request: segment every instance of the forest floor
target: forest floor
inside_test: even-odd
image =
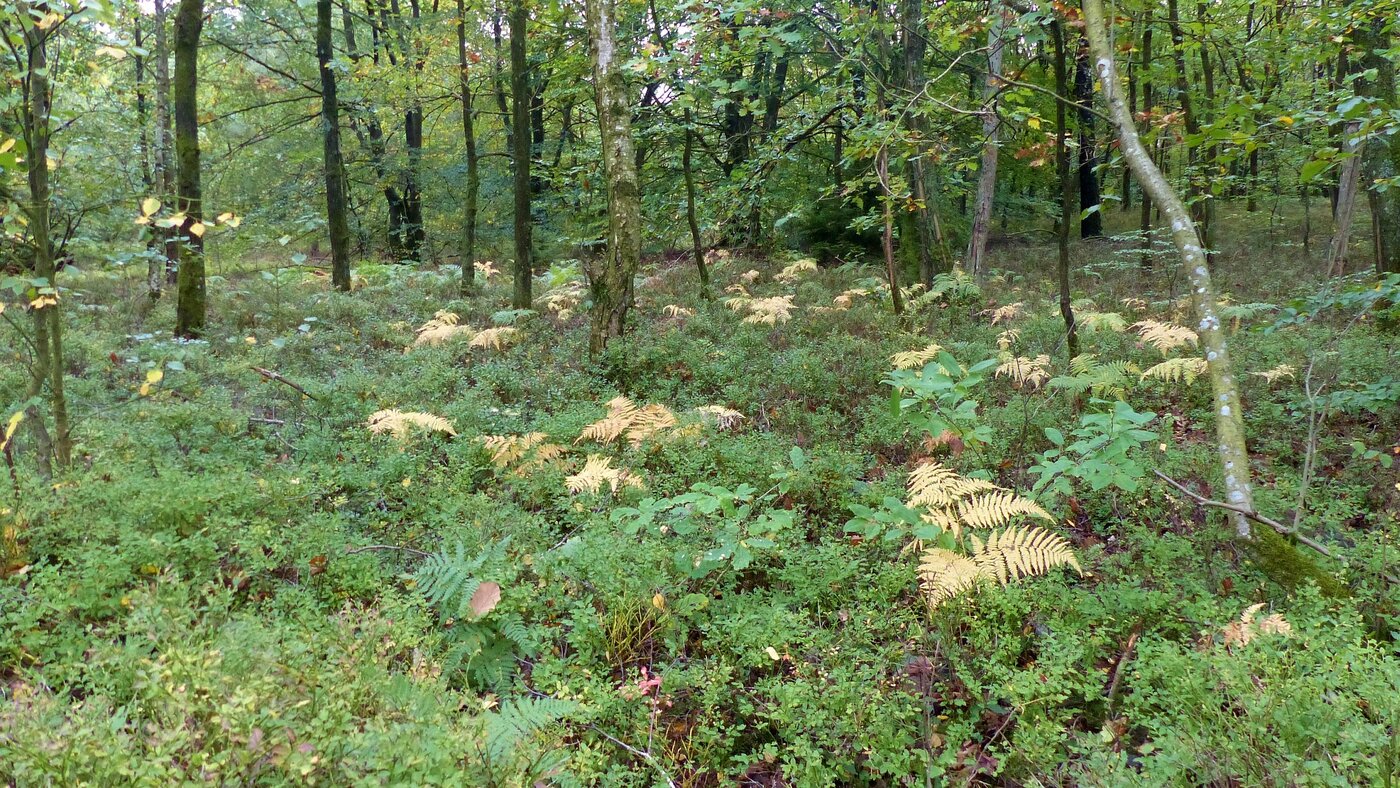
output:
[[[1084,320],[1080,365],[1069,368],[1053,286],[1054,246],[1005,240],[991,252],[997,270],[982,283],[950,277],[895,319],[876,264],[811,269],[795,256],[712,253],[716,298],[702,299],[693,269],[674,262],[643,272],[630,334],[591,362],[578,268],[559,263],[536,281],[537,311],[512,312],[504,273],[463,300],[455,270],[360,264],[351,295],[301,268],[230,264],[213,283],[208,341],[172,342],[173,299],[149,303],[138,276],[92,271],[68,279],[66,334],[79,454],[73,470],[46,484],[20,465],[0,507],[5,533],[0,613],[0,778],[12,784],[163,784],[720,785],[1380,784],[1400,774],[1400,594],[1380,577],[1395,572],[1400,494],[1389,458],[1400,451],[1395,314],[1372,281],[1324,288],[1296,233],[1297,219],[1221,207],[1217,286],[1230,296],[1231,352],[1243,390],[1259,510],[1327,544],[1342,560],[1323,560],[1355,593],[1342,601],[1282,588],[1246,560],[1220,517],[1156,481],[1155,469],[1210,497],[1217,485],[1208,381],[1142,375],[1193,347],[1158,349],[1131,327],[1144,319],[1191,326],[1182,279],[1165,255],[1144,275],[1132,240],[1076,243],[1075,307]],[[908,474],[928,461],[1036,498],[1083,567],[971,590],[931,610],[916,574],[922,542],[948,544],[905,505]],[[911,398],[890,359],[938,343],[918,381],[948,380]],[[993,371],[1016,357],[1051,383]],[[0,393],[24,389],[20,364],[0,370]]]

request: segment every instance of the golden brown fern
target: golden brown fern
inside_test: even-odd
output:
[[[934,547],[923,552],[918,572],[929,606],[936,608],[945,602],[971,589],[990,578],[974,561],[953,551]]]
[[[979,313],[984,316],[990,316],[992,325],[996,325],[1002,322],[1008,322],[1021,316],[1024,306],[1024,302],[1016,302],[1006,305],[985,310]]]
[[[785,268],[778,274],[773,277],[775,281],[787,283],[792,283],[797,281],[801,278],[801,274],[808,272],[815,272],[818,268],[816,261],[809,258],[804,258],[793,263]]]
[[[1082,575],[1082,571],[1069,543],[1065,538],[1042,528],[1013,526],[1001,531],[992,531],[984,542],[974,533],[968,538],[972,545],[971,559],[981,570],[1005,585],[1023,577],[1043,575],[1055,566],[1070,566]]]
[[[471,327],[460,324],[460,317],[455,313],[441,309],[428,321],[416,329],[416,336],[413,347],[435,346],[443,344],[451,340],[464,335],[471,335],[476,332]]]
[[[902,370],[921,368],[936,358],[943,348],[935,343],[931,343],[922,349],[897,353],[890,357],[890,362],[894,368]]]
[[[496,350],[501,350],[518,339],[519,329],[507,326],[500,326],[486,329],[475,334],[469,343],[469,347],[476,348],[488,348]]]
[[[1004,489],[996,489],[990,492],[981,493],[959,501],[957,507],[958,516],[964,524],[972,528],[989,529],[1002,526],[1019,516],[1033,516],[1052,521],[1053,517],[1035,502]]]
[[[1034,358],[1022,356],[1013,357],[1006,353],[1001,364],[994,372],[994,377],[1009,377],[1014,388],[1020,389],[1024,388],[1037,389],[1050,380],[1050,359],[1048,355],[1042,354]]]
[[[991,482],[983,480],[966,478],[937,462],[927,462],[922,464],[911,473],[907,483],[908,495],[907,505],[911,508],[929,507],[934,508],[945,508],[953,506],[960,499],[978,492],[997,490],[997,486]]]
[[[1141,375],[1142,381],[1151,378],[1170,383],[1183,383],[1188,385],[1207,372],[1207,363],[1205,359],[1198,357],[1180,357],[1166,360],[1147,369]]]
[[[404,441],[417,429],[430,432],[440,432],[455,436],[456,432],[451,422],[444,418],[423,412],[405,412],[394,409],[384,409],[371,414],[366,421],[366,426],[372,434],[391,434],[396,440]]]
[[[792,296],[776,296],[765,298],[751,299],[745,305],[750,314],[742,321],[746,323],[772,325],[788,322],[791,318],[791,311],[794,307]]]
[[[598,493],[605,484],[615,493],[620,487],[626,486],[643,487],[641,480],[626,469],[612,467],[610,458],[598,455],[588,455],[583,468],[577,473],[566,477],[565,481],[569,492],[576,494],[583,492]]]
[[[1271,369],[1258,372],[1251,372],[1250,375],[1264,379],[1268,384],[1272,385],[1281,380],[1292,380],[1296,378],[1297,367],[1287,364],[1281,364]]]
[[[1137,332],[1139,336],[1144,343],[1152,346],[1165,356],[1173,349],[1188,345],[1195,346],[1199,340],[1196,332],[1183,326],[1167,322],[1152,320],[1142,320],[1129,327]]]
[[[712,422],[721,431],[732,431],[737,429],[746,418],[741,412],[719,405],[707,405],[696,408],[697,412],[705,419]]]

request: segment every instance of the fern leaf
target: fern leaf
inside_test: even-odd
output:
[[[705,418],[712,421],[720,431],[732,431],[737,429],[746,418],[743,414],[738,411],[719,405],[706,405],[695,409]]]
[[[1052,521],[1053,517],[1041,507],[1033,501],[1006,490],[997,489],[990,492],[982,493],[958,502],[957,508],[960,519],[969,527],[981,529],[988,529],[1000,527],[1016,516],[1032,516]]]
[[[433,346],[440,345],[460,336],[474,334],[474,329],[468,326],[460,325],[460,317],[455,313],[440,309],[433,318],[425,323],[416,330],[416,336],[413,347]]]
[[[1165,356],[1173,349],[1187,345],[1196,346],[1199,338],[1194,330],[1176,324],[1152,320],[1143,320],[1129,327],[1136,331],[1143,342],[1154,347]]]
[[[1074,314],[1074,321],[1077,328],[1087,333],[1092,333],[1103,330],[1117,333],[1126,330],[1128,325],[1121,314],[1114,312],[1097,312],[1090,311]]]
[[[1014,388],[1039,388],[1051,379],[1049,369],[1051,361],[1048,355],[1042,354],[1034,358],[1022,357],[1007,358],[994,372],[995,377],[1009,377]]]
[[[996,325],[1002,322],[1008,322],[1021,316],[1024,306],[1024,302],[1016,302],[1009,304],[984,310],[978,314],[985,316],[991,316],[991,325]]]
[[[611,458],[598,455],[588,455],[584,466],[579,473],[568,476],[565,480],[569,492],[576,494],[584,492],[595,494],[599,492],[605,483],[614,494],[622,486],[642,486],[641,480],[625,469],[611,467]]]
[[[975,536],[971,538],[973,545],[971,560],[987,576],[996,578],[1003,586],[1022,577],[1044,575],[1057,566],[1071,566],[1082,576],[1083,572],[1066,538],[1047,530],[1035,527],[1012,527],[999,532],[994,530],[984,542]]]
[[[367,419],[365,425],[372,434],[391,434],[396,440],[405,441],[411,435],[415,428],[430,432],[440,432],[453,436],[457,434],[451,422],[444,418],[423,412],[405,412],[394,409],[384,409],[371,414]]]
[[[910,508],[928,507],[939,509],[951,507],[960,499],[978,492],[994,490],[998,489],[996,485],[987,481],[963,477],[937,462],[926,462],[918,467],[911,473],[907,483],[909,497],[907,503]]]
[[[1166,360],[1147,369],[1141,375],[1141,380],[1154,379],[1169,383],[1179,382],[1189,385],[1207,371],[1207,363],[1205,359],[1197,357],[1180,357]]]
[[[469,343],[470,348],[488,348],[500,351],[518,339],[519,329],[508,326],[499,326],[486,329],[475,334]]]
[[[746,323],[773,325],[788,322],[791,317],[791,311],[794,307],[792,296],[777,296],[768,298],[752,299],[744,305],[751,313],[742,321]]]
[[[985,571],[973,560],[952,551],[936,547],[927,549],[923,554],[918,571],[919,576],[930,607],[936,608],[945,602],[968,591],[989,578]]]
[[[889,358],[894,369],[914,369],[921,368],[937,357],[943,348],[936,343],[932,343],[919,350],[897,353]]]
[[[1285,379],[1291,380],[1295,379],[1297,370],[1295,366],[1287,364],[1281,364],[1271,369],[1259,372],[1250,372],[1252,376],[1263,378],[1270,385]]]
[[[793,263],[784,268],[781,272],[773,277],[775,281],[787,283],[793,283],[797,281],[801,278],[801,274],[809,272],[815,272],[818,267],[815,260],[808,258],[804,258]]]

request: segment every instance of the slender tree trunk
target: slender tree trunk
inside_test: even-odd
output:
[[[64,384],[64,359],[60,297],[51,228],[51,185],[47,163],[51,131],[51,87],[49,79],[48,43],[57,33],[57,27],[41,28],[31,22],[22,29],[28,70],[22,78],[23,126],[26,148],[26,172],[30,198],[27,212],[35,278],[43,280],[51,291],[32,308],[36,354],[30,388],[36,397],[46,384],[50,390],[49,404],[55,421],[52,440],[40,417],[35,419],[36,446],[43,455],[38,462],[42,473],[50,465],[46,450],[51,449],[53,460],[61,470],[71,463],[72,443]],[[27,14],[29,9],[22,4],[20,14]],[[31,410],[30,415],[38,417],[37,410]]]
[[[474,290],[478,204],[480,186],[479,159],[474,125],[475,115],[470,79],[467,44],[467,24],[464,0],[457,0],[458,30],[458,48],[463,127],[466,167],[466,192],[463,196],[463,223],[459,256],[461,268],[461,290],[464,295]]]
[[[403,51],[406,65],[410,69],[413,103],[405,114],[404,129],[407,164],[403,174],[403,190],[406,248],[407,258],[417,262],[423,261],[426,229],[424,220],[421,176],[424,140],[424,111],[419,94],[421,74],[425,66],[425,53],[420,51],[422,39],[417,28],[421,21],[421,7],[418,0],[409,0],[412,31],[404,37]],[[395,16],[399,16],[396,0],[392,0]]]
[[[166,10],[163,0],[153,0],[153,10],[155,81],[154,106],[155,132],[155,167],[153,178],[157,190],[156,195],[164,204],[172,199],[176,189],[176,169],[173,159],[174,144],[173,117],[171,110],[171,81],[169,67],[170,52],[167,33]],[[163,249],[163,260],[158,262],[164,267],[165,284],[176,285],[177,263],[179,256],[178,230],[174,228],[152,228]]]
[[[897,262],[895,255],[893,238],[894,228],[892,201],[893,195],[889,185],[888,160],[888,149],[882,145],[877,156],[877,173],[881,184],[883,221],[882,247],[887,270],[887,276],[891,292],[891,303],[894,314],[898,316],[903,313],[904,307]]]
[[[1194,107],[1190,91],[1183,31],[1179,17],[1177,0],[1167,0],[1168,18],[1176,76],[1176,87],[1187,137],[1199,138],[1200,132],[1199,119]],[[1185,168],[1191,217],[1196,225],[1201,228],[1203,238],[1209,235],[1204,192],[1201,187],[1201,174],[1198,170],[1200,154],[1198,142],[1188,141],[1186,147],[1186,164]],[[1207,266],[1211,262],[1207,251]]]
[[[1133,61],[1129,58],[1127,66],[1128,108],[1131,115],[1136,118],[1138,114],[1139,83],[1144,69],[1135,67]],[[1122,180],[1120,188],[1121,199],[1120,208],[1123,212],[1128,212],[1132,206],[1132,187],[1131,168],[1124,162],[1122,170]]]
[[[202,203],[198,131],[197,64],[200,35],[203,23],[203,0],[180,0],[174,25],[174,45],[175,67],[173,83],[177,165],[177,208],[186,218],[179,231],[183,237],[177,281],[177,307],[175,336],[185,338],[197,338],[203,334],[206,317],[206,290],[203,242]]]
[[[1382,106],[1393,108],[1397,106],[1396,70],[1394,63],[1385,54],[1391,47],[1391,38],[1388,25],[1392,22],[1375,13],[1374,18],[1361,18],[1353,27],[1353,39],[1361,56],[1361,68],[1366,71],[1374,70],[1374,78],[1362,80],[1359,84],[1361,94],[1379,101]],[[1368,198],[1373,222],[1376,268],[1379,273],[1400,273],[1400,189],[1393,187],[1384,190],[1368,188]],[[1361,158],[1364,178],[1366,183],[1386,183],[1400,177],[1400,140],[1384,134],[1375,134],[1366,144]]]
[[[1140,77],[1142,97],[1142,111],[1148,119],[1143,125],[1145,130],[1149,128],[1154,110],[1154,85],[1150,77],[1153,43],[1151,18],[1150,13],[1145,20],[1142,38],[1142,45]],[[1153,207],[1151,195],[1142,189],[1140,219],[1140,228],[1142,251],[1140,258],[1140,268],[1145,272],[1150,272],[1153,266],[1152,243],[1152,213]]]
[[[154,197],[156,183],[152,170],[150,124],[146,80],[147,58],[141,53],[145,47],[142,15],[138,13],[134,18],[133,31],[133,41],[136,53],[133,58],[136,111],[139,135],[138,144],[143,192],[149,197]],[[160,240],[153,225],[148,225],[144,230],[148,233],[147,250],[147,290],[149,298],[153,301],[160,299],[164,287],[165,267],[164,260],[159,250]]]
[[[993,2],[991,10],[991,18],[988,30],[988,67],[982,109],[983,143],[976,201],[966,257],[967,269],[976,276],[982,274],[993,206],[995,199],[998,159],[998,134],[999,122],[995,98],[1000,88],[1003,57],[1003,34],[1004,24],[1003,11],[999,3]]]
[[[526,45],[526,38],[529,15],[526,0],[512,0],[509,12],[510,49],[512,100],[512,121],[514,180],[514,237],[515,246],[513,306],[522,309],[531,307],[532,265],[531,163],[530,92]]]
[[[1215,71],[1206,41],[1203,36],[1200,53],[1204,101],[1195,115],[1208,124],[1214,116],[1216,102]],[[1203,186],[1199,229],[1207,254],[1208,264],[1214,264],[1214,233],[1216,205],[1212,188]],[[1219,146],[1213,143],[1204,146],[1202,160],[1203,182],[1208,185],[1217,177]],[[1197,19],[1203,30],[1208,28],[1207,9],[1205,3],[1197,2]]]
[[[1194,310],[1199,321],[1197,329],[1212,385],[1219,456],[1223,478],[1226,502],[1247,511],[1253,511],[1250,459],[1246,447],[1242,407],[1231,365],[1204,251],[1190,214],[1142,144],[1122,96],[1108,36],[1108,19],[1101,0],[1083,0],[1085,27],[1100,84],[1118,132],[1120,146],[1144,192],[1151,192],[1171,228],[1171,233],[1191,287]],[[1239,512],[1226,513],[1237,536],[1265,572],[1277,582],[1290,587],[1312,579],[1329,595],[1346,595],[1346,590],[1337,580],[1299,552],[1271,528],[1254,528],[1250,520]]]
[[[1360,122],[1352,121],[1345,124],[1342,150],[1350,156],[1341,164],[1334,232],[1329,248],[1326,267],[1329,276],[1343,275],[1346,269],[1351,229],[1354,219],[1354,211],[1364,155],[1365,141],[1358,145],[1357,138],[1360,128]]]
[[[692,243],[692,255],[697,268],[701,286],[701,296],[707,300],[711,297],[709,269],[706,263],[701,233],[698,221],[696,208],[697,200],[693,161],[694,137],[692,109],[687,108],[684,115],[685,133],[682,160],[682,167],[686,193],[686,215]]]
[[[916,245],[915,254],[908,256],[917,261],[920,280],[928,287],[941,266],[935,264],[934,251],[936,242],[934,194],[930,168],[926,166],[924,155],[924,141],[927,137],[927,124],[916,103],[906,115],[906,124],[916,141],[914,150],[908,159],[906,176],[913,194],[913,211],[906,214],[905,228],[901,232],[901,244],[912,243]],[[917,103],[927,84],[924,62],[927,49],[923,19],[923,0],[901,0],[901,14],[903,83],[909,101]]]
[[[608,201],[609,237],[602,268],[590,264],[589,281],[593,300],[589,349],[592,356],[602,351],[610,339],[621,336],[630,304],[632,283],[640,262],[641,246],[641,216],[640,189],[631,125],[629,91],[616,41],[616,17],[615,0],[586,0],[585,9]]]
[[[321,115],[323,139],[323,163],[326,186],[327,218],[332,261],[332,284],[337,289],[348,292],[351,288],[349,249],[350,236],[347,216],[346,175],[340,144],[339,108],[335,73],[332,68],[333,53],[332,38],[332,0],[317,0],[317,22],[316,45],[321,87]]]
[[[1097,171],[1098,157],[1096,151],[1096,117],[1092,111],[1093,93],[1093,76],[1089,63],[1087,47],[1083,47],[1076,59],[1075,95],[1078,106],[1078,167],[1080,223],[1080,238],[1095,238],[1103,236],[1100,183]]]
[[[1072,360],[1078,355],[1077,327],[1071,304],[1070,279],[1070,224],[1074,209],[1074,183],[1072,179],[1068,146],[1069,130],[1065,101],[1056,101],[1056,166],[1060,187],[1060,214],[1057,226],[1058,246],[1058,263],[1057,267],[1060,311],[1065,324],[1068,358]],[[1057,96],[1067,96],[1069,88],[1068,67],[1063,23],[1057,20],[1053,25],[1054,67]]]

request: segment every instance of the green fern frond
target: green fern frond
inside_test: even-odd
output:
[[[1147,369],[1141,375],[1142,381],[1150,378],[1169,383],[1182,383],[1189,385],[1207,371],[1207,363],[1205,359],[1198,357],[1180,357],[1166,360]]]

